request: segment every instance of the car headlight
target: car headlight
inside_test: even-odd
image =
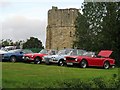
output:
[[[66,58],[63,59],[66,60]]]
[[[23,59],[25,59],[24,55],[22,58]]]
[[[76,57],[75,61],[79,60],[77,59]]]
[[[30,56],[33,58],[34,56],[35,55]]]

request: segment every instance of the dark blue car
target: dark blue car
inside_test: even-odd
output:
[[[16,49],[15,50],[11,50],[6,53],[2,54],[2,61],[7,61],[14,62],[19,61],[23,61],[23,54],[30,53],[32,53],[32,51],[30,50]]]

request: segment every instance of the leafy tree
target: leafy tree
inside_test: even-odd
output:
[[[83,3],[82,9],[83,13],[84,14],[79,14],[75,24],[76,24],[76,33],[77,43],[78,44],[74,43],[78,46],[76,47],[87,48],[85,49],[90,50],[94,48],[94,50],[97,50],[97,47],[99,47],[98,41],[100,42],[99,33],[101,33],[102,26],[101,25],[104,13],[104,9],[103,5],[105,4],[100,3],[96,3],[90,2],[88,3]]]
[[[82,8],[83,14],[79,14],[77,19],[75,23],[76,27],[76,40],[74,44],[78,47],[88,49],[86,50],[100,51],[102,49],[109,49],[114,51],[115,52],[114,55],[116,59],[118,65],[118,62],[120,66],[120,55],[119,57],[120,49],[120,3],[118,2],[110,2],[112,3],[104,2],[86,2],[85,4],[84,2]]]
[[[26,39],[28,40],[23,44],[23,48],[45,48],[42,46],[42,42],[39,40],[37,39],[39,38],[30,37],[30,39]]]
[[[120,66],[120,60],[119,62],[120,58],[119,54],[120,52],[120,3],[112,2],[113,3],[108,2],[110,3],[105,3],[106,9],[105,7],[106,11],[106,14],[104,18],[103,17],[103,21],[102,26],[103,26],[102,35],[103,36],[102,39],[104,45],[103,49],[110,49],[114,51],[114,56],[116,60],[117,64],[119,64]]]
[[[2,46],[9,46],[13,45],[13,41],[10,39],[5,39],[7,40],[2,39],[1,42]]]

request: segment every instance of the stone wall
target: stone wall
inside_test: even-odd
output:
[[[74,23],[78,14],[78,11],[80,10],[72,8],[68,9],[59,9],[56,7],[52,7],[52,9],[48,11],[48,24],[47,29],[46,48],[49,49],[63,49],[64,47],[68,48],[72,48],[73,46],[73,42],[75,38],[74,39],[75,27]]]

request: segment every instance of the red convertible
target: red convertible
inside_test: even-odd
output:
[[[24,54],[23,58],[24,60],[24,62],[34,62],[34,64],[40,64],[41,63],[43,59],[42,60],[43,56],[48,55],[52,55],[56,54],[57,51],[55,50],[49,50],[43,49],[38,53],[34,53]]]
[[[70,65],[72,65],[77,64],[81,66],[79,67],[86,68],[88,66],[92,66],[103,67],[104,69],[108,69],[111,67],[109,66],[114,66],[115,64],[115,60],[111,58],[110,59],[110,55],[111,55],[113,51],[109,50],[101,50],[97,56],[96,57],[95,53],[91,52],[87,52],[82,56],[67,56],[65,57],[67,66]]]

